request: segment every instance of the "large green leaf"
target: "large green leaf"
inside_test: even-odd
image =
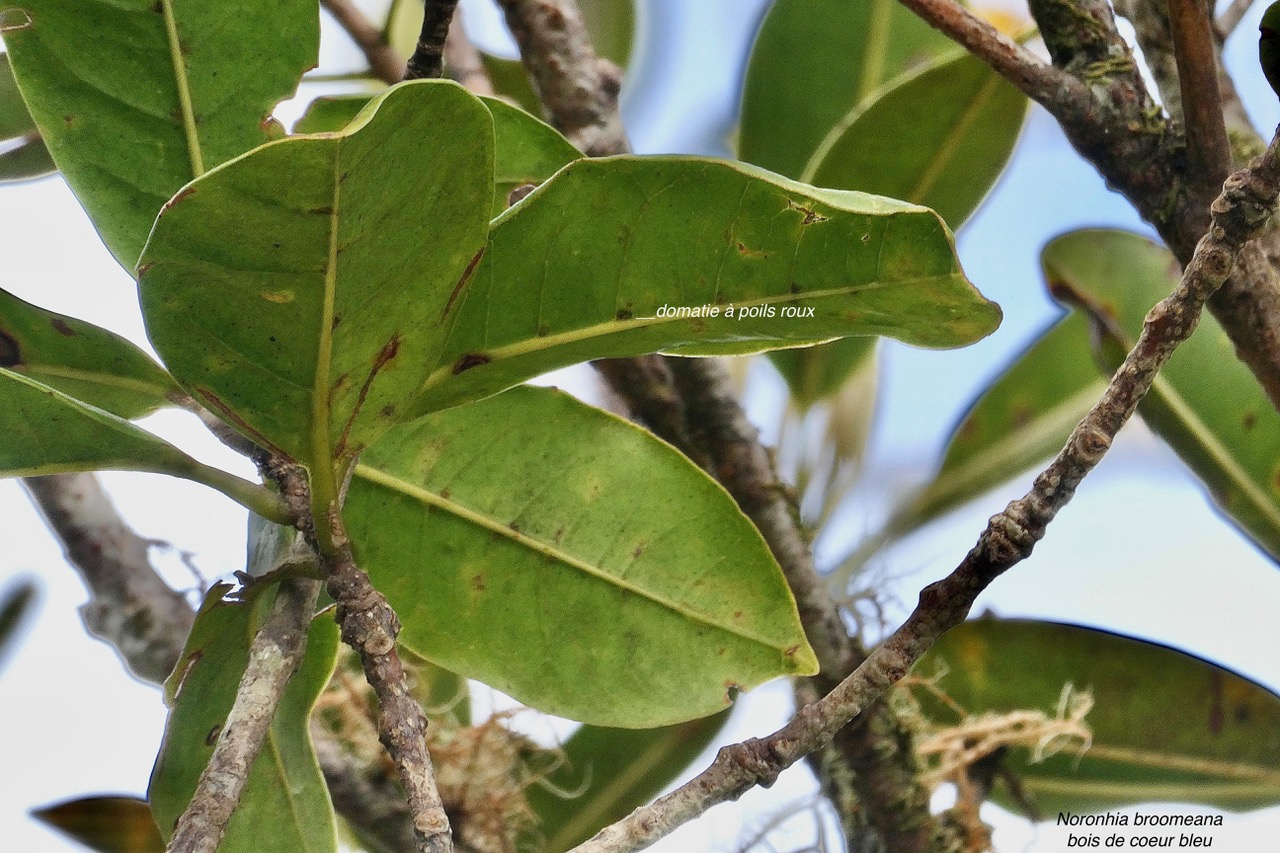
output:
[[[335,620],[322,614],[313,620],[303,661],[283,694],[262,751],[251,767],[242,797],[218,849],[224,853],[320,853],[337,850],[335,823],[327,788],[311,744],[308,723],[313,706],[333,670],[339,634]],[[149,797],[156,822],[167,839],[195,790],[198,778],[210,756],[234,700],[252,638],[274,599],[275,585],[253,597],[251,603],[225,600],[229,585],[217,584],[206,596],[175,672],[166,684],[166,697],[171,707],[164,740],[151,777]]]
[[[137,418],[170,404],[172,395],[182,393],[170,376],[145,353],[125,338],[81,320],[39,308],[0,289],[0,366],[28,376],[78,399],[126,418]]]
[[[900,76],[859,105],[831,130],[805,167],[804,181],[818,186],[865,191],[931,207],[956,231],[993,186],[1008,161],[1021,128],[1028,102],[1024,95],[979,60],[967,53],[934,62],[920,71]],[[793,395],[802,406],[835,392],[870,356],[869,345],[853,338],[807,349],[770,353],[770,358],[787,379]]]
[[[143,308],[151,338],[175,377],[192,394],[260,444],[310,466],[314,495],[326,505],[337,495],[332,461],[349,459],[401,417],[406,398],[424,382],[439,356],[461,292],[483,249],[492,195],[493,139],[490,115],[482,103],[457,85],[439,80],[401,84],[375,99],[359,119],[339,133],[295,137],[268,144],[207,174],[181,192],[160,216],[139,267]]]
[[[1280,417],[1246,367],[1235,356],[1232,344],[1215,320],[1207,315],[1191,338],[1175,352],[1138,409],[1145,422],[1166,441],[1207,487],[1217,505],[1273,558],[1280,558]],[[1085,230],[1061,236],[1044,248],[1042,263],[1048,285],[1057,298],[1074,304],[1089,315],[1102,345],[1098,353],[1111,369],[1117,366],[1136,340],[1148,309],[1174,289],[1179,277],[1177,263],[1167,250],[1137,235],[1115,231]]]
[[[951,47],[948,40],[895,0],[775,0],[755,41],[746,74],[739,141],[740,158],[797,179],[822,140],[840,119],[889,79]]]
[[[484,97],[483,101],[493,117],[495,139],[494,196],[491,215],[496,216],[508,208],[511,191],[520,186],[542,183],[565,165],[583,156],[577,149],[555,130],[524,110],[496,98]],[[348,124],[371,98],[362,94],[315,98],[293,128],[295,133],[337,132]]]
[[[164,853],[165,844],[153,819],[147,802],[138,798],[119,796],[93,796],[67,801],[32,811],[32,817],[58,830],[98,853]]]
[[[538,819],[538,833],[545,839],[542,849],[549,853],[563,853],[657,796],[709,746],[728,720],[730,709],[714,715],[671,726],[636,730],[583,725],[560,748],[562,763],[544,779],[547,784],[530,786],[526,795]]]
[[[421,413],[491,394],[541,372],[589,359],[667,350],[685,354],[739,354],[857,335],[888,335],[921,346],[956,346],[977,340],[996,328],[1000,313],[963,278],[947,228],[932,211],[861,193],[815,189],[742,164],[692,158],[623,157],[575,161],[494,222],[487,251],[465,295],[440,363],[430,373],[414,406]],[[715,316],[665,316],[670,308],[700,309]],[[767,316],[740,317],[745,308]]]
[[[51,157],[18,89],[7,54],[0,54],[0,181],[26,180],[48,174],[56,169]]]
[[[252,509],[281,521],[285,520],[275,498],[262,487],[196,461],[172,445],[124,419],[70,397],[25,376],[0,367],[0,432],[5,438],[0,444],[0,478],[33,476],[93,470],[129,470],[168,474],[208,485]]]
[[[790,591],[762,539],[721,488],[679,453],[631,424],[547,389],[519,388],[497,397],[399,426],[366,452],[350,485],[344,515],[359,560],[405,623],[400,642],[454,672],[480,679],[541,710],[601,725],[645,728],[700,717],[723,709],[737,692],[779,675],[813,673],[817,665],[804,638]]]
[[[27,24],[6,30],[4,35],[18,83],[52,156],[118,261],[132,271],[156,214],[164,202],[193,177],[266,141],[275,131],[269,116],[275,105],[293,92],[303,72],[316,64],[318,51],[318,10],[313,0],[253,0],[236,4],[163,0],[23,0]]]
[[[1014,753],[1009,760],[1043,816],[1063,811],[1102,811],[1155,800],[1197,803],[1235,811],[1280,804],[1280,696],[1232,672],[1178,650],[1094,629],[1044,622],[983,619],[965,623],[944,636],[915,669],[924,676],[945,670],[937,687],[971,714],[1029,709],[1053,710],[1065,685],[1091,693],[1094,704],[1085,721],[1093,731],[1092,747],[1081,756],[1072,748],[1033,765],[1024,753]],[[956,722],[954,714],[939,703],[929,703],[940,723]]]
[[[963,53],[934,62],[918,72],[896,79],[872,98],[862,102],[831,130],[807,164],[803,180],[815,185],[840,189],[854,189],[900,199],[935,209],[953,229],[958,229],[988,193],[1006,165],[1020,133],[1029,101],[1019,90],[971,54]]]

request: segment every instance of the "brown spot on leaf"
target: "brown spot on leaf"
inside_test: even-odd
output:
[[[538,325],[536,333],[538,337],[546,337],[549,333],[549,326],[544,323]]]
[[[155,262],[146,262],[148,263],[141,264],[137,267],[136,271],[139,278],[143,277],[153,264]]]
[[[750,249],[743,242],[739,241],[735,243],[737,250],[743,257],[761,259],[768,257],[768,253],[762,251]]]
[[[526,182],[518,185],[512,188],[509,193],[507,199],[507,207],[513,206],[526,197],[537,187],[537,183],[530,183]]]
[[[347,420],[335,449],[335,453],[338,458],[345,457],[347,450],[350,431],[359,413],[362,409],[372,384],[375,379],[385,366],[397,356],[400,340],[399,334],[395,333],[384,345],[376,357],[358,393],[357,399]],[[340,379],[345,379],[345,374]]]
[[[632,319],[634,315],[632,311],[626,308],[621,308],[615,313],[616,320],[623,321]]]
[[[61,318],[56,317],[51,319],[52,328],[61,335],[68,337],[72,337],[76,335],[75,331],[69,327],[67,323]]]
[[[317,215],[330,216],[333,214],[334,210],[331,204],[310,209],[309,213]]]
[[[392,404],[386,404],[379,412],[380,416],[384,418],[392,418],[396,413],[396,407]]]
[[[471,587],[477,591],[485,591],[487,588],[486,578],[481,574],[476,574],[470,578]]]
[[[451,494],[450,490],[446,488],[441,490],[439,494],[440,498],[444,500],[448,500]]]
[[[342,321],[341,315],[335,314],[332,319],[331,324],[331,329],[336,329]]]
[[[644,553],[645,549],[647,543],[643,542],[639,542],[633,550],[632,555],[633,559],[638,559]]]
[[[482,353],[466,353],[460,357],[454,364],[452,370],[452,375],[458,375],[468,370],[488,363],[492,360],[490,356]]]
[[[806,226],[819,222],[828,221],[829,218],[818,213],[812,209],[788,199],[788,208],[804,213],[801,225]]]
[[[1242,420],[1242,426],[1245,431],[1250,431],[1255,427],[1257,420],[1257,412],[1249,411],[1244,413]]]
[[[736,610],[733,614],[733,620],[740,620],[745,617],[744,611],[740,610]]]
[[[798,645],[793,645],[784,650],[784,657],[791,658],[795,656],[799,652],[800,648]]]
[[[20,364],[22,360],[20,348],[16,339],[7,333],[0,331],[0,367],[12,367]]]
[[[520,533],[521,529],[518,523],[513,521],[508,524],[508,528],[512,531],[516,533]]]
[[[441,315],[442,320],[448,316],[458,296],[462,293],[474,272],[484,252],[483,246],[473,256],[452,290]]]
[[[555,544],[559,544],[562,539],[565,532],[565,526],[561,524],[553,534],[552,540]]]

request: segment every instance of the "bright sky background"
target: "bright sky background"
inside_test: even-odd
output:
[[[1219,519],[1173,455],[1142,429],[1130,428],[1027,562],[999,580],[977,605],[1005,616],[1033,616],[1091,624],[1180,646],[1279,690],[1280,578],[1271,564]],[[6,548],[0,562],[0,588],[18,575],[39,578],[41,603],[18,652],[0,664],[0,837],[12,851],[76,850],[25,817],[27,809],[90,793],[143,793],[165,717],[156,689],[126,680],[112,650],[85,636],[75,610],[86,597],[17,482],[0,482],[0,523]],[[950,426],[980,387],[1055,314],[1038,277],[1038,251],[1048,238],[1075,227],[1101,225],[1143,228],[1127,205],[1071,152],[1050,118],[1035,108],[1012,166],[997,190],[959,237],[960,256],[973,282],[1004,309],[1005,323],[991,338],[966,350],[942,353],[886,346],[878,429],[871,448],[870,475],[888,494],[925,478],[938,457]],[[764,0],[649,0],[644,31],[649,34],[629,81],[625,112],[634,145],[641,152],[727,153],[722,142],[732,130],[740,64]],[[0,195],[0,286],[44,307],[69,313],[142,340],[132,281],[111,261],[61,180],[5,187]],[[206,579],[243,568],[244,512],[203,487],[162,477],[134,474],[104,474],[121,510],[141,534],[173,544],[154,553],[179,588],[197,585],[177,554],[187,551]],[[901,617],[920,586],[948,572],[971,545],[989,515],[1025,490],[1029,477],[975,503],[882,559],[893,578],[891,615]],[[753,791],[736,806],[723,806],[661,846],[666,851],[734,850],[783,805],[807,803],[814,786],[803,771],[790,771],[770,792]],[[1260,4],[1229,44],[1229,59],[1248,107],[1261,127],[1274,126],[1280,110],[1257,70],[1253,54]],[[774,684],[752,693],[725,736],[735,739],[767,733],[786,718],[789,698],[785,685]],[[1214,850],[1251,851],[1280,832],[1280,810],[1226,818],[1228,826],[1214,833]],[[992,808],[986,819],[998,824],[997,849],[1040,852],[1065,850],[1065,836],[1052,827],[1035,829]],[[145,425],[215,465],[238,462],[179,413],[163,413]],[[850,542],[868,527],[867,516],[851,512],[844,520]],[[810,839],[802,829],[778,839],[778,850],[797,849]],[[475,22],[486,0],[462,0]]]

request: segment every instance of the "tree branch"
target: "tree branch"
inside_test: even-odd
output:
[[[468,38],[463,25],[461,12],[459,10],[453,17],[444,46],[445,73],[451,79],[478,95],[494,96],[494,90],[489,76],[483,65],[479,52]]]
[[[81,608],[81,616],[89,632],[117,650],[129,671],[142,680],[158,683],[167,678],[180,656],[195,615],[186,600],[158,577],[148,558],[149,541],[140,537],[123,522],[94,474],[78,473],[27,478],[22,482],[64,548],[69,564],[78,571],[90,592],[90,601]]]
[[[321,5],[348,34],[365,56],[374,76],[389,84],[399,82],[405,75],[405,62],[384,39],[382,31],[371,22],[351,0],[320,0]]]
[[[320,582],[307,579],[293,579],[282,582],[270,615],[256,634],[250,646],[248,662],[232,707],[209,761],[200,776],[195,793],[177,823],[174,834],[167,849],[168,853],[215,853],[240,798],[251,766],[261,750],[282,695],[305,654],[308,630],[320,588]]]
[[[1200,202],[1195,206],[1204,211],[1231,168],[1231,155],[1224,122],[1222,101],[1218,85],[1218,62],[1208,12],[1201,0],[1168,0],[1170,27],[1180,86],[1184,117],[1184,131],[1186,136],[1189,179],[1195,183]]]
[[[629,149],[618,110],[621,74],[617,67],[595,54],[577,5],[571,0],[498,0],[549,121],[587,156],[601,156],[625,152]]]
[[[403,80],[409,80],[437,78],[442,75],[444,50],[457,0],[424,0],[424,17],[419,39],[404,71]]]
[[[764,739],[754,739],[722,749],[711,766],[685,785],[605,829],[571,853],[617,853],[640,850],[713,805],[736,798],[756,784],[770,785],[784,769],[829,740],[833,734],[906,674],[943,633],[964,620],[978,594],[998,576],[1029,555],[1056,513],[1069,501],[1082,479],[1097,465],[1173,350],[1194,331],[1206,299],[1227,279],[1245,243],[1260,233],[1270,219],[1280,187],[1280,132],[1263,156],[1232,176],[1212,206],[1212,228],[1200,242],[1174,293],[1153,308],[1135,345],[1090,413],[1079,423],[1056,459],[1037,477],[1031,490],[992,518],[972,550],[951,574],[921,591],[918,605],[906,621],[834,690],[818,702],[802,708],[786,726]]]
[[[1030,7],[1057,67],[1053,72],[1028,52],[1011,50],[1009,42],[952,0],[900,0],[924,20],[970,50],[1052,113],[1078,152],[1091,162],[1111,187],[1123,193],[1146,220],[1152,223],[1182,264],[1188,263],[1205,228],[1204,207],[1192,204],[1184,139],[1163,117],[1147,92],[1132,56],[1116,29],[1106,0],[1031,0]],[[1276,407],[1280,407],[1280,275],[1271,259],[1280,258],[1280,235],[1270,234],[1240,257],[1237,273],[1227,281],[1209,305],[1238,351]]]
[[[379,738],[397,766],[413,819],[417,851],[421,853],[450,853],[453,849],[449,823],[438,791],[426,742],[427,723],[424,712],[410,692],[405,671],[395,647],[400,624],[394,611],[354,560],[341,522],[334,524],[336,552],[327,559],[327,590],[337,603],[337,616],[343,640],[359,653],[365,674],[379,701]]]

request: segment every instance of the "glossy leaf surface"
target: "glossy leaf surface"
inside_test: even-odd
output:
[[[888,335],[920,346],[947,347],[973,342],[995,329],[1001,313],[962,277],[948,230],[932,211],[865,194],[814,189],[744,165],[696,158],[618,158],[574,162],[493,223],[489,246],[465,295],[441,361],[426,380],[414,411],[425,412],[485,396],[552,369],[585,360],[666,350],[684,354],[739,354],[857,335]],[[716,316],[658,316],[665,307],[716,311]],[[765,316],[741,317],[744,308]]]
[[[557,391],[522,387],[497,397],[399,426],[366,452],[349,489],[344,515],[359,560],[405,623],[400,642],[452,671],[484,681],[537,709],[600,725],[644,728],[695,718],[723,709],[737,692],[779,675],[811,673],[817,667],[798,621],[793,598],[759,534],[720,487],[679,453],[638,428]]]
[[[29,23],[5,31],[5,41],[20,88],[55,161],[118,261],[131,272],[157,213],[166,200],[193,177],[266,141],[276,132],[268,118],[277,103],[292,94],[303,72],[317,63],[318,15],[316,4],[302,0],[250,0],[246,3],[178,3],[173,0],[24,0],[21,7]]]
[[[337,494],[323,473],[336,460],[352,456],[402,417],[402,404],[436,362],[461,291],[483,248],[492,196],[492,123],[484,104],[453,83],[422,81],[397,86],[371,103],[360,119],[336,134],[295,137],[270,144],[216,170],[189,186],[162,213],[139,268],[144,312],[150,336],[176,378],[191,393],[254,440],[312,467],[313,491]]]
[[[1218,507],[1273,558],[1280,558],[1280,418],[1248,369],[1235,356],[1233,346],[1215,319],[1206,314],[1194,334],[1175,352],[1138,409],[1145,422],[1164,439],[1205,484]],[[1050,242],[1041,256],[1046,278],[1053,295],[1084,310],[1093,321],[1102,345],[1099,354],[1110,370],[1115,368],[1136,340],[1147,311],[1172,291],[1180,275],[1169,251],[1139,236],[1117,231],[1089,230],[1073,232]]]
[[[118,796],[94,796],[67,801],[32,811],[32,816],[41,822],[69,836],[97,853],[163,853],[165,845],[146,801],[137,798]]]
[[[284,693],[262,750],[250,769],[244,792],[219,849],[223,853],[323,853],[337,850],[336,829],[328,792],[311,744],[308,725],[311,709],[333,670],[339,633],[333,618],[323,614],[312,621],[304,659]],[[219,583],[207,594],[176,670],[166,684],[166,698],[171,707],[163,744],[152,773],[149,796],[156,822],[168,837],[195,789],[199,774],[210,757],[234,699],[255,631],[270,608],[275,586],[244,603],[223,600],[230,587]]]
[[[797,179],[825,136],[839,120],[888,80],[950,47],[950,42],[895,0],[774,0],[753,46],[744,87],[738,154],[744,160]]]
[[[714,715],[671,726],[635,730],[583,725],[562,745],[563,763],[545,780],[557,789],[555,793],[542,784],[529,787],[528,794],[547,853],[562,853],[594,835],[599,829],[620,819],[657,796],[707,748],[727,722],[730,712],[726,710]]]
[[[933,63],[918,72],[897,80],[857,107],[831,130],[806,166],[804,180],[818,186],[866,191],[930,207],[957,231],[991,189],[1007,163],[1019,135],[1027,110],[1028,98],[974,56],[964,53]]]
[[[1008,761],[1044,816],[1062,811],[1101,811],[1151,801],[1191,802],[1236,811],[1280,804],[1280,696],[1225,669],[1175,649],[1095,629],[1045,622],[983,619],[967,622],[945,635],[915,669],[925,677],[946,669],[937,686],[971,714],[1032,708],[1052,712],[1066,683],[1092,694],[1094,704],[1085,721],[1093,731],[1092,747],[1082,755],[1070,749],[1036,764],[1028,764],[1026,752],[1015,752]],[[954,712],[930,704],[940,723],[956,722]]]
[[[128,419],[136,418],[171,404],[170,395],[182,393],[172,378],[142,350],[121,336],[78,319],[42,309],[0,289],[0,366],[25,375],[83,401]]]

